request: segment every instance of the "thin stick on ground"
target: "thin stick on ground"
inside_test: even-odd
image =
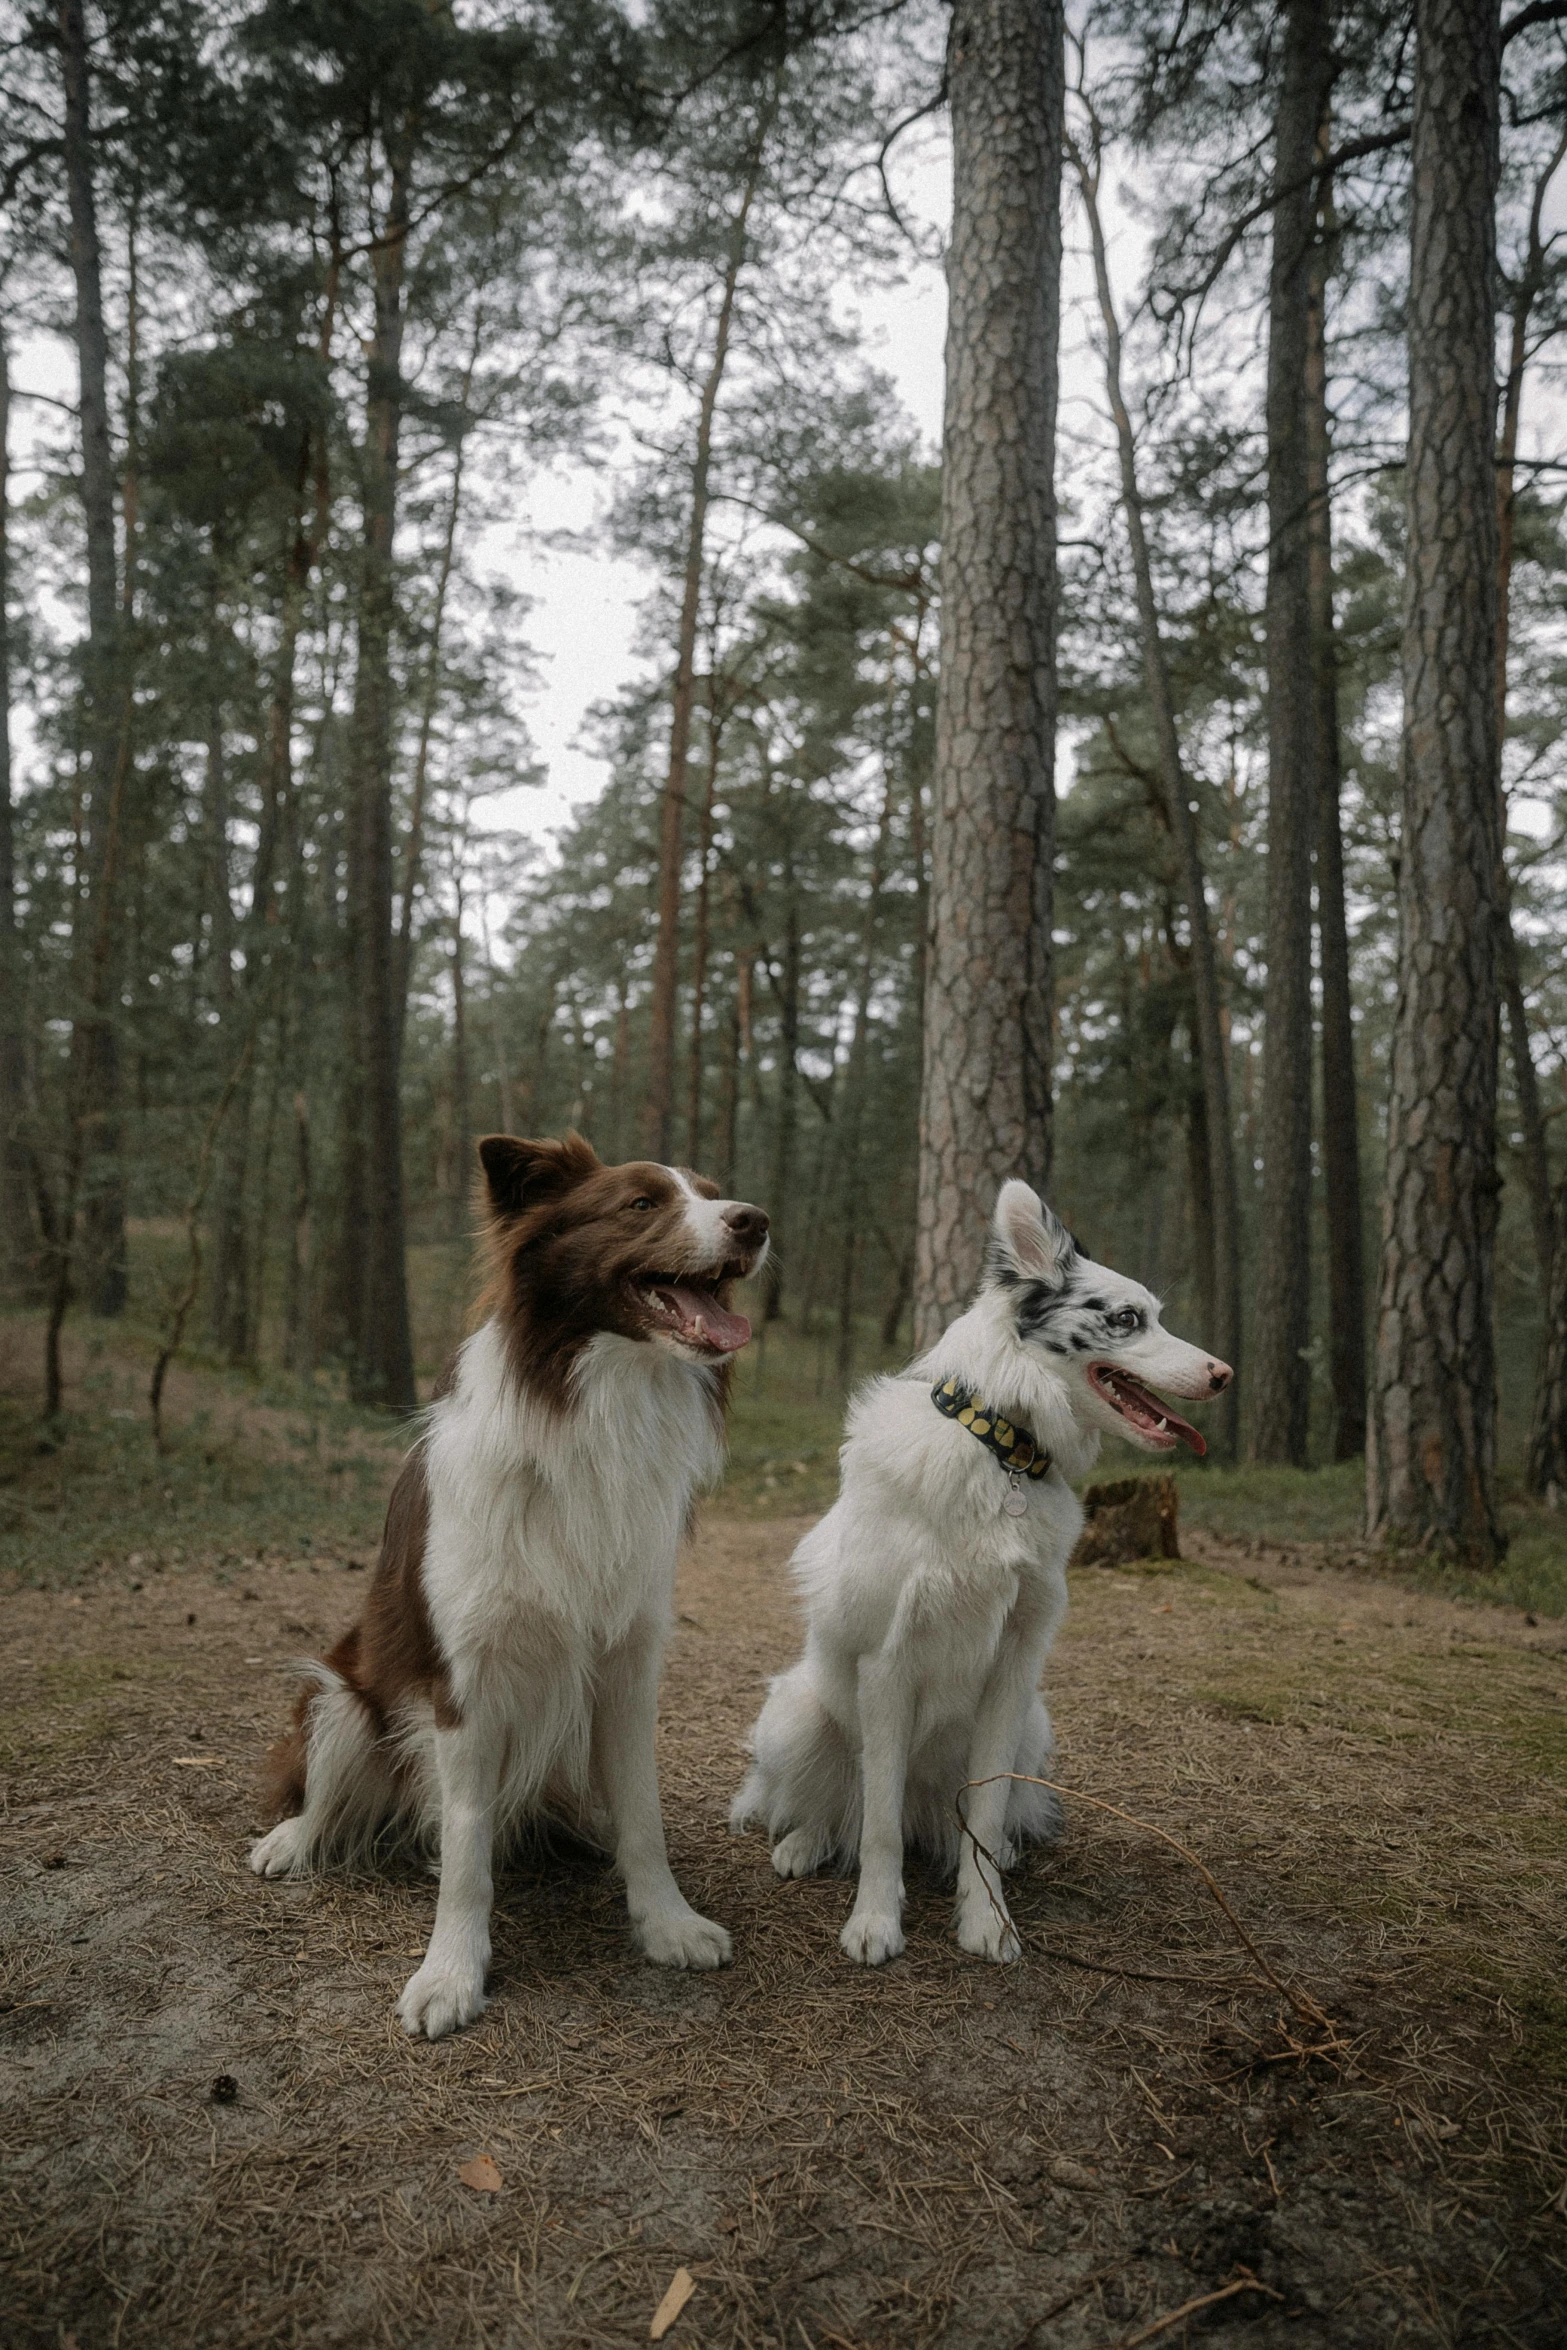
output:
[[[1137,2350],[1171,2330],[1198,2312],[1245,2292],[1261,2293],[1279,2301],[1284,2297],[1247,2272],[1243,2272],[1224,2287],[1188,2301],[1134,2334],[1121,2336],[1111,2350]]]
[[[1232,1931],[1275,1989],[1301,2019],[1329,2033],[1329,2043],[1311,2053],[1326,2053],[1326,2047],[1340,2046],[1332,2020],[1309,1994],[1295,1990],[1281,1978],[1240,1921],[1207,1865],[1188,1847],[1168,1831],[1129,1812],[1107,1800],[1044,1778],[1015,1772],[993,1774],[989,1778],[967,1782],[954,1800],[961,1830],[978,1856],[988,1861],[999,1882],[1002,1873],[999,1862],[979,1841],[968,1824],[962,1799],[970,1790],[1004,1779],[1038,1786],[1077,1801],[1082,1801],[1160,1839],[1176,1851],[1203,1880]],[[1002,1913],[988,1879],[984,1879],[993,1908]]]

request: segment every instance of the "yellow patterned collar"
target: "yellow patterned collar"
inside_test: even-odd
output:
[[[932,1388],[932,1400],[939,1412],[956,1421],[990,1450],[1014,1478],[1024,1476],[1037,1480],[1044,1477],[1052,1466],[1052,1456],[1040,1445],[1030,1431],[994,1412],[976,1391],[951,1377]]]

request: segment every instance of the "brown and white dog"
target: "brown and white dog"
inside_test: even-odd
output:
[[[714,1968],[731,1957],[729,1935],[687,1905],[667,1864],[653,1737],[676,1554],[696,1493],[721,1467],[727,1363],[751,1332],[728,1304],[728,1285],[763,1264],[769,1220],[757,1206],[720,1199],[705,1178],[653,1163],[603,1166],[588,1143],[572,1133],[562,1141],[491,1137],[479,1144],[490,1277],[480,1323],[458,1353],[392,1494],[378,1565],[361,1619],[310,1673],[292,1731],[272,1756],[281,1822],[253,1846],[250,1866],[266,1877],[300,1875],[330,1858],[365,1856],[394,1835],[439,1855],[440,1888],[429,1951],[398,2002],[404,2030],[436,2039],[483,2010],[495,1849],[541,1810],[601,1828],[624,1880],[633,1930],[647,1957],[675,1967]]]

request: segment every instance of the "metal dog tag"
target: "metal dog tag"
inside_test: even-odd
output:
[[[1025,1515],[1027,1510],[1027,1501],[1020,1480],[1013,1478],[1003,1502],[1004,1513],[1011,1517],[1019,1518]]]

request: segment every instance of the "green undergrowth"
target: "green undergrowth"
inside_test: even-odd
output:
[[[1567,1615],[1567,1512],[1549,1510],[1526,1495],[1515,1471],[1501,1479],[1501,1516],[1508,1543],[1506,1555],[1494,1570],[1480,1571],[1413,1550],[1367,1545],[1364,1538],[1365,1470],[1362,1460],[1309,1469],[1184,1462],[1177,1468],[1182,1527],[1232,1540],[1321,1545],[1359,1571],[1455,1597],[1514,1607],[1541,1617]]]
[[[1183,1458],[1177,1468],[1182,1524],[1234,1540],[1261,1539],[1270,1542],[1345,1542],[1359,1537],[1364,1515],[1364,1469],[1358,1461],[1308,1470],[1252,1465],[1232,1466]],[[1111,1453],[1124,1460],[1122,1448],[1107,1446],[1101,1473],[1108,1473]]]
[[[757,1518],[822,1511],[836,1498],[845,1406],[826,1339],[812,1338],[784,1325],[756,1323],[757,1336],[735,1363],[731,1393],[729,1464],[721,1495],[723,1507]],[[902,1355],[882,1356],[873,1332],[861,1329],[856,1378],[877,1367],[900,1368]]]
[[[210,1365],[184,1365],[167,1402],[163,1448],[155,1445],[145,1395],[156,1342],[146,1328],[89,1326],[76,1340],[64,1411],[54,1423],[43,1422],[32,1364],[38,1332],[36,1315],[0,1318],[5,1383],[0,1388],[0,1581],[43,1586],[69,1585],[96,1568],[174,1565],[195,1560],[223,1569],[266,1552],[291,1556],[363,1554],[375,1545],[389,1486],[407,1436],[404,1425],[351,1407],[329,1391],[276,1377],[261,1380]]]
[[[163,1452],[153,1446],[145,1398],[164,1292],[179,1266],[169,1237],[148,1229],[133,1233],[131,1312],[115,1326],[75,1317],[68,1326],[67,1412],[49,1429],[38,1417],[42,1327],[38,1314],[0,1316],[0,1577],[50,1585],[142,1553],[236,1560],[267,1550],[295,1555],[361,1553],[375,1546],[387,1489],[409,1435],[405,1424],[349,1406],[331,1375],[306,1384],[277,1372],[238,1373],[202,1357],[194,1332],[171,1384]],[[1509,1554],[1494,1574],[1481,1575],[1420,1554],[1367,1550],[1362,1535],[1364,1472],[1360,1462],[1303,1470],[1182,1460],[1177,1468],[1183,1528],[1241,1543],[1314,1545],[1329,1562],[1460,1597],[1514,1606],[1541,1617],[1567,1615],[1567,1516],[1529,1504],[1513,1480],[1502,1488]],[[734,1364],[728,1471],[712,1506],[752,1518],[817,1514],[836,1497],[844,1407],[836,1376],[835,1337],[757,1321],[757,1337]],[[409,1252],[420,1390],[427,1394],[469,1310],[466,1248],[452,1241]],[[882,1351],[874,1326],[857,1330],[856,1378],[903,1361]],[[1097,1479],[1149,1472],[1121,1446],[1107,1443]]]

